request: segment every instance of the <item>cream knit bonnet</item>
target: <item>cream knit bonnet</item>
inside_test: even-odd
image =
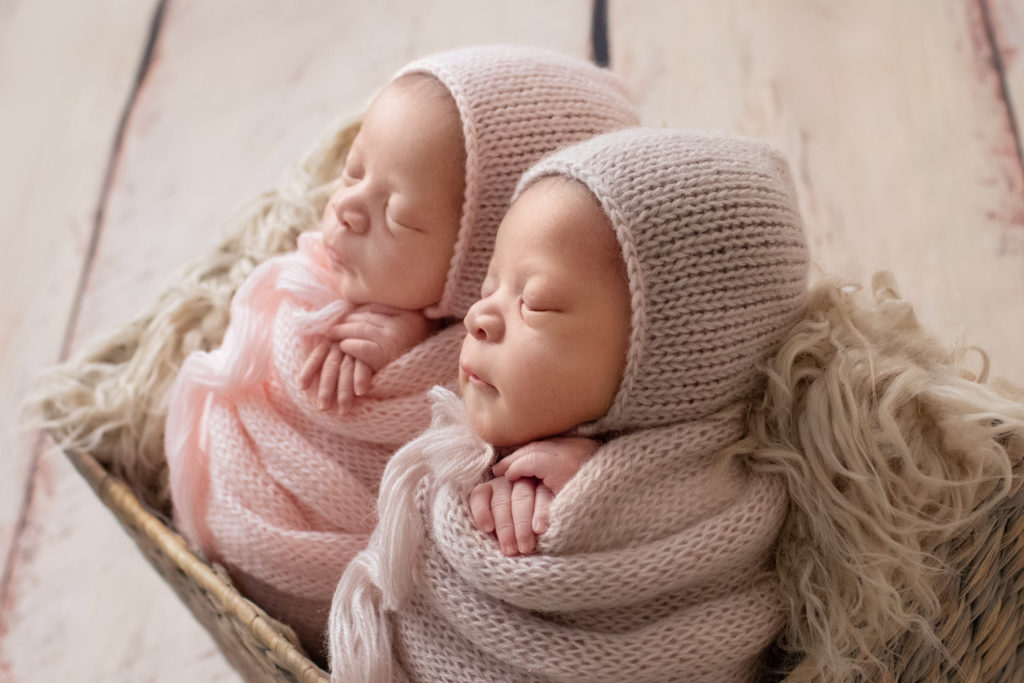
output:
[[[619,79],[609,72],[584,61],[539,48],[516,46],[483,46],[457,49],[418,59],[402,68],[394,78],[413,73],[429,74],[439,80],[451,93],[460,115],[466,152],[466,181],[460,228],[440,305],[441,315],[462,318],[470,306],[477,300],[493,248],[495,235],[520,175],[534,162],[560,148],[602,133],[638,124],[639,116]]]
[[[559,175],[584,184],[597,199],[614,227],[627,268],[632,305],[631,336],[624,378],[606,416],[580,430],[589,434],[647,428],[704,417],[756,390],[761,382],[760,364],[768,358],[803,312],[809,258],[790,172],[784,158],[770,146],[754,140],[654,129],[631,129],[603,135],[556,153],[538,163],[524,175],[516,194],[544,176]]]

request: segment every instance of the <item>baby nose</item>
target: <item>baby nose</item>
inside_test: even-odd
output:
[[[464,324],[469,334],[479,341],[494,342],[499,341],[503,333],[503,321],[486,298],[478,301],[471,306],[464,319]]]
[[[370,222],[365,210],[362,209],[353,198],[349,197],[333,198],[330,203],[330,209],[333,213],[339,226],[346,230],[359,234],[367,233]]]
[[[368,231],[369,225],[369,220],[364,212],[350,208],[341,208],[338,212],[338,219],[340,224],[347,229],[357,234],[364,234]]]

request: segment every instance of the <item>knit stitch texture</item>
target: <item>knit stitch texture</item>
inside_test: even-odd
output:
[[[356,412],[345,416],[321,413],[297,384],[298,373],[315,340],[351,308],[333,287],[318,234],[303,234],[298,252],[269,260],[254,271],[232,301],[231,322],[220,350],[189,355],[171,391],[165,441],[176,524],[208,557],[223,564],[243,592],[277,618],[294,627],[307,651],[321,653],[331,596],[344,565],[364,546],[375,523],[374,502],[380,475],[389,456],[430,422],[426,390],[455,379],[462,325],[449,326],[396,359],[376,376],[372,394],[357,401]],[[635,123],[636,114],[615,77],[587,63],[535,48],[483,47],[455,50],[415,62],[395,76],[417,71],[435,76],[449,89],[459,109],[467,151],[466,189],[459,235],[442,300],[442,313],[460,317],[478,293],[500,219],[521,173],[542,155],[595,134]]]
[[[436,77],[450,92],[461,115],[466,151],[466,189],[461,226],[446,287],[440,305],[442,314],[460,318],[479,297],[497,230],[521,174],[540,158],[560,148],[603,133],[639,124],[639,116],[621,81],[611,73],[586,62],[548,50],[515,46],[485,46],[456,50],[419,59],[402,68],[395,77],[410,73],[425,73]]]
[[[734,449],[744,438],[744,419],[762,384],[758,368],[802,315],[808,255],[786,162],[768,146],[748,140],[640,129],[607,134],[555,154],[526,173],[521,189],[543,176],[558,175],[582,182],[604,207],[622,247],[632,298],[632,331],[624,380],[608,414],[582,430],[607,440],[553,500],[550,524],[533,556],[503,557],[494,539],[474,528],[466,500],[472,487],[487,478],[495,451],[472,433],[464,407],[450,391],[435,388],[433,426],[395,455],[384,472],[379,499],[380,521],[367,549],[351,563],[340,581],[331,612],[332,680],[497,681],[747,681],[757,676],[760,655],[783,625],[782,600],[770,557],[789,502],[782,481],[773,475],[753,473]]]

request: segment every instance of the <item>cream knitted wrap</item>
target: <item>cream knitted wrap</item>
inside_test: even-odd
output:
[[[761,382],[757,364],[771,354],[801,314],[808,258],[788,170],[779,155],[760,142],[634,129],[602,136],[560,152],[528,172],[523,185],[545,175],[561,175],[581,181],[600,199],[622,245],[632,296],[632,335],[624,381],[607,416],[587,428],[610,438],[553,500],[550,528],[541,536],[537,555],[504,558],[493,538],[473,528],[466,501],[471,487],[487,478],[495,453],[472,433],[464,409],[451,392],[435,388],[433,427],[395,455],[385,471],[378,504],[380,521],[368,547],[348,566],[335,595],[330,624],[333,680],[552,681],[744,681],[756,677],[760,655],[783,624],[782,605],[770,553],[789,503],[780,479],[752,473],[736,446],[744,441],[744,418]]]
[[[374,506],[379,478],[389,456],[429,424],[428,388],[455,378],[462,325],[452,325],[408,351],[377,374],[372,394],[358,401],[355,413],[343,417],[319,412],[295,381],[314,341],[350,309],[335,289],[318,234],[303,234],[298,252],[269,259],[250,275],[231,303],[231,322],[221,348],[188,356],[171,390],[165,439],[175,523],[208,557],[223,564],[243,592],[277,618],[294,627],[307,651],[321,653],[331,597],[344,565],[365,545],[375,521]],[[461,118],[467,153],[465,193],[459,237],[446,282],[442,312],[460,317],[479,291],[500,219],[522,172],[543,155],[589,136],[635,123],[637,115],[614,76],[585,62],[540,49],[496,46],[458,49],[416,61],[398,73],[420,72],[436,76],[451,92]]]
[[[759,656],[783,624],[782,604],[767,559],[788,505],[780,480],[770,476],[755,476],[726,451],[742,434],[743,410],[731,410],[704,420],[635,432],[605,444],[556,497],[550,529],[541,537],[539,554],[511,559],[501,555],[494,539],[473,527],[465,501],[472,486],[485,478],[494,452],[472,435],[461,402],[450,392],[437,388],[434,427],[394,456],[381,483],[380,524],[369,547],[350,564],[338,587],[330,625],[333,681],[635,681],[749,681],[757,670]]]

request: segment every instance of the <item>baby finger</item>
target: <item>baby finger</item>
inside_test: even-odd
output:
[[[354,359],[346,354],[341,362],[338,379],[337,388],[337,400],[340,411],[343,414],[347,413],[352,407],[354,400],[354,392],[353,388],[354,374]]]
[[[476,525],[480,530],[486,533],[490,533],[494,531],[494,521],[491,511],[491,496],[492,490],[490,482],[485,482],[478,485],[472,490],[469,500],[471,514]]]
[[[550,508],[555,494],[546,486],[541,484],[537,486],[535,494],[535,500],[532,524],[533,531],[538,535],[542,534],[548,529],[550,521]]]
[[[343,352],[366,364],[376,372],[385,366],[389,360],[387,352],[375,341],[364,339],[349,338],[340,342],[339,346]]]
[[[529,554],[536,548],[536,537],[532,525],[535,501],[535,494],[536,484],[531,480],[519,480],[512,483],[511,504],[511,510],[518,549],[520,554]]]
[[[322,341],[314,347],[306,361],[299,375],[299,385],[304,390],[310,388],[314,380],[324,363],[332,344],[327,341]]]
[[[515,556],[517,552],[517,545],[514,524],[511,511],[511,483],[503,478],[497,478],[490,481],[492,489],[491,496],[491,510],[494,521],[495,531],[499,545],[503,554],[507,556]]]
[[[374,372],[372,368],[362,361],[357,359],[355,362],[353,385],[355,396],[360,397],[370,392]]]
[[[327,410],[333,401],[338,383],[341,360],[341,352],[337,345],[332,345],[323,364],[320,377],[320,382],[318,394],[318,408],[321,410]]]

